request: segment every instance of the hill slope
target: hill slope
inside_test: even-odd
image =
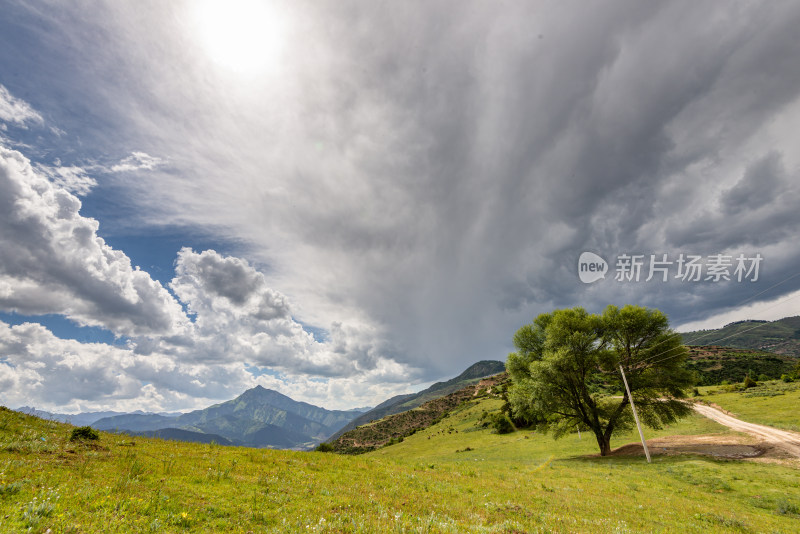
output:
[[[476,383],[482,379],[506,371],[504,362],[489,360],[483,360],[470,366],[458,376],[444,382],[437,382],[424,390],[414,394],[401,395],[393,397],[355,418],[331,436],[330,440],[335,440],[346,432],[384,417],[413,409],[431,400],[442,397]]]
[[[791,356],[762,351],[711,346],[689,346],[689,358],[686,366],[697,373],[698,385],[713,385],[720,384],[724,381],[732,383],[743,381],[746,374],[757,380],[764,376],[768,379],[779,379],[783,373],[790,374],[798,360]]]
[[[706,346],[714,345],[745,349],[760,350],[797,357],[800,357],[800,316],[793,316],[774,321],[761,321],[751,320],[731,323],[720,329],[689,332],[681,334],[685,345]]]
[[[357,427],[342,434],[330,442],[335,452],[350,454],[358,454],[374,450],[394,441],[402,439],[434,424],[454,409],[469,401],[477,401],[491,395],[493,387],[507,381],[507,374],[501,373],[465,387],[441,397],[428,401],[415,408],[387,416],[380,420]]]
[[[157,438],[167,440],[186,442],[225,445],[234,445],[232,442],[221,436],[214,434],[210,434],[194,432],[182,429],[170,428],[158,429],[160,430],[131,433],[132,435],[146,437]]]

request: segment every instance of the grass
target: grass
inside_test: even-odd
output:
[[[785,383],[781,381],[769,381],[762,383],[757,387],[741,391],[727,391],[735,387],[716,386],[699,388],[703,396],[699,399],[709,402],[714,403],[729,411],[747,422],[762,424],[795,431],[800,431],[800,382]]]
[[[69,442],[71,427],[0,409],[0,532],[233,532],[734,532],[796,532],[800,523],[800,471],[784,466],[696,457],[656,456],[650,466],[640,457],[592,457],[598,448],[588,434],[568,436],[559,441],[525,431],[499,436],[477,426],[482,412],[497,409],[501,401],[485,400],[462,407],[434,426],[367,455],[352,457],[328,453],[280,451],[173,442],[101,433],[99,442]],[[647,437],[680,433],[726,433],[721,426],[694,415],[669,429],[648,432]],[[638,440],[635,433],[618,436],[615,446]]]

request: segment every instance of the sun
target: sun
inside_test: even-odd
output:
[[[203,0],[191,3],[194,9],[194,23],[200,43],[208,57],[218,65],[242,75],[258,75],[275,66],[280,56],[284,41],[285,25],[278,9],[271,3],[257,0]]]

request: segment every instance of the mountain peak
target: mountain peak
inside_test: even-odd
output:
[[[280,393],[274,390],[266,388],[260,385],[254,387],[245,391],[236,398],[239,399],[270,399],[274,397],[282,398],[285,396]]]

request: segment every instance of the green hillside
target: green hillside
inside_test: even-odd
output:
[[[498,397],[493,391],[496,386],[507,381],[507,374],[503,373],[489,378],[481,379],[478,383],[466,386],[447,395],[430,400],[412,409],[391,415],[348,431],[329,442],[334,452],[349,454],[359,454],[371,451],[402,439],[434,424],[454,409],[467,402],[476,402],[490,396]]]
[[[507,532],[796,532],[800,519],[800,469],[778,464],[716,459],[708,456],[655,454],[653,464],[647,464],[640,454],[597,457],[594,440],[574,434],[557,441],[526,431],[497,436],[481,425],[481,414],[499,409],[501,400],[485,398],[464,403],[435,425],[419,431],[399,443],[359,456],[207,445],[101,433],[98,441],[70,441],[71,426],[0,409],[0,532],[170,532],[320,532],[327,533],[388,532],[450,533]],[[724,428],[695,415],[668,429],[647,432],[648,439],[677,434],[731,435]],[[635,432],[617,436],[613,446],[636,442]]]
[[[800,316],[793,316],[774,321],[758,321],[754,320],[731,323],[722,328],[713,330],[703,330],[681,334],[686,345],[701,345],[706,346],[713,345],[767,351],[796,357],[800,357]]]
[[[427,402],[445,396],[469,386],[477,383],[483,378],[503,372],[505,368],[504,362],[493,360],[483,360],[472,365],[456,377],[443,382],[437,382],[419,393],[401,395],[391,398],[372,409],[355,418],[331,436],[330,440],[336,440],[345,433],[358,427],[381,419],[390,415],[401,413],[418,407]]]
[[[709,385],[720,384],[726,381],[730,383],[742,382],[745,376],[749,375],[754,379],[778,379],[784,374],[791,374],[797,362],[795,357],[763,351],[712,346],[689,346],[689,358],[686,363],[687,367],[696,373],[698,385]]]

